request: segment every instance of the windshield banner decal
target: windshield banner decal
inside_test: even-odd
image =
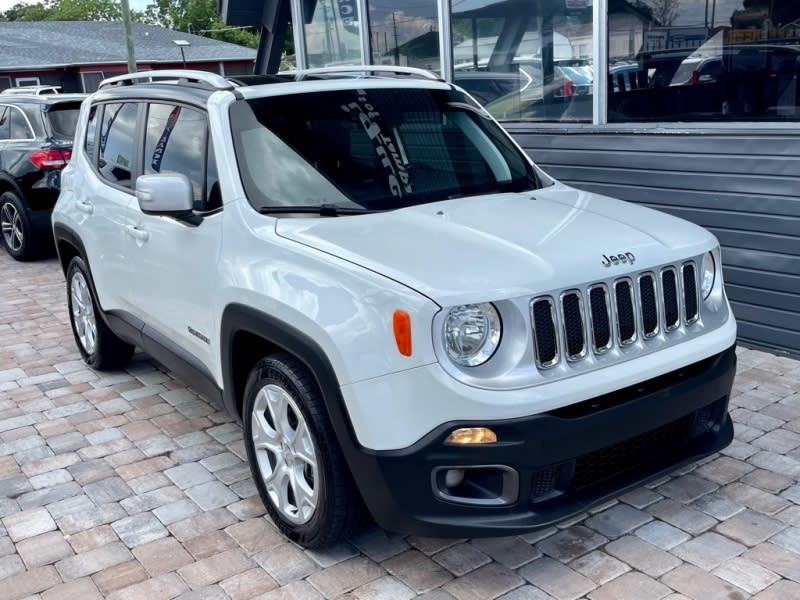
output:
[[[347,113],[356,112],[360,122],[371,141],[386,173],[391,193],[397,197],[401,197],[405,194],[413,193],[413,188],[410,182],[409,174],[392,138],[381,129],[380,120],[380,114],[367,99],[366,90],[357,90],[357,100],[341,107]]]

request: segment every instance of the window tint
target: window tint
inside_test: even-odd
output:
[[[10,139],[15,140],[21,140],[32,139],[34,136],[23,113],[20,109],[14,107],[10,109],[9,123],[10,129]]]
[[[180,173],[186,175],[191,182],[196,210],[205,210],[205,176],[207,127],[205,113],[185,107],[155,103],[150,105],[148,114],[144,160],[144,174],[167,173]]]
[[[539,183],[530,164],[503,132],[462,93],[425,89],[371,89],[302,94],[238,102],[231,111],[236,151],[248,197],[256,207],[335,204],[343,208],[389,209],[458,197],[500,192],[517,192],[536,188]]]
[[[135,139],[135,129],[137,117],[138,103],[124,103],[122,104],[106,104],[104,110],[99,145],[98,168],[102,176],[108,181],[128,188],[132,187],[132,175]]]
[[[101,112],[101,107],[93,104],[90,109],[86,135],[84,147],[86,155],[90,161],[94,161],[97,130],[97,121]]]
[[[80,109],[80,102],[73,103],[60,103],[51,107],[47,114],[47,116],[53,136],[57,139],[67,141],[72,140],[74,136]]]
[[[0,140],[9,140],[9,107],[0,106]]]
[[[760,121],[797,120],[800,115],[800,2],[792,1],[772,2],[743,0],[715,0],[711,3],[645,0],[626,0],[609,3],[608,31],[609,71],[608,121]],[[623,81],[623,72],[629,73],[629,81]]]

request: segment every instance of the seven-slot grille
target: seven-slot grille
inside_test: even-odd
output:
[[[579,362],[590,352],[602,354],[615,346],[627,346],[641,339],[645,341],[656,336],[662,331],[668,334],[678,329],[681,324],[690,325],[697,321],[699,304],[695,265],[692,261],[681,264],[680,268],[671,265],[656,271],[643,272],[635,278],[621,277],[608,284],[598,283],[591,285],[585,290],[569,289],[556,296],[541,296],[531,300],[531,313],[537,367],[544,369],[554,367],[563,357],[568,362]]]

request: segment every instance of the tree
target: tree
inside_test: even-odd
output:
[[[651,0],[653,18],[663,26],[669,26],[673,24],[679,13],[678,12],[680,5],[680,0]]]
[[[77,20],[94,21],[108,21],[121,19],[121,11],[117,2],[113,0],[45,0],[44,2],[33,4],[18,3],[1,15],[0,19],[7,21],[73,21]]]
[[[173,29],[251,47],[258,47],[258,36],[257,29],[242,29],[228,28],[221,20],[216,8],[216,0],[156,0],[145,8],[144,12],[132,11],[131,16],[134,21],[159,25]],[[45,0],[36,4],[17,3],[4,13],[0,13],[0,21],[119,21],[122,17],[118,0]]]
[[[144,12],[139,20],[146,23],[161,25],[176,30],[183,31],[237,44],[252,47],[258,47],[258,34],[254,30],[229,28],[222,22],[217,11],[216,0],[156,0],[145,8]]]

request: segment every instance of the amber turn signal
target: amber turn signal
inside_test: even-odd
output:
[[[412,356],[412,338],[410,317],[408,313],[402,310],[396,310],[393,315],[393,327],[394,335],[398,350],[404,356]]]
[[[493,430],[483,427],[474,427],[472,428],[460,428],[453,431],[445,440],[445,444],[457,444],[461,445],[474,444],[488,444],[497,442],[497,435]]]

